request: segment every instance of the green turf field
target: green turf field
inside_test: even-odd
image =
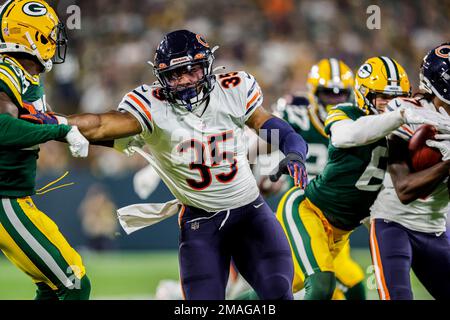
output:
[[[125,253],[113,253],[97,254],[85,252],[81,252],[92,284],[92,299],[151,299],[160,279],[178,279],[178,271],[177,252],[153,252]],[[0,256],[0,299],[33,299],[35,288],[27,276],[13,266],[4,256]],[[366,270],[372,264],[368,250],[362,249],[353,249],[352,256]],[[431,299],[429,295],[413,276],[413,288],[416,299]],[[375,289],[367,289],[368,299],[378,299],[378,295]],[[367,274],[367,284],[372,287],[373,275]]]

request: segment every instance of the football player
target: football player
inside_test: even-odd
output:
[[[389,152],[388,172],[383,182],[383,186],[371,210],[370,245],[380,299],[384,300],[413,299],[413,293],[411,289],[410,274],[411,268],[430,294],[437,299],[450,299],[450,244],[446,234],[446,218],[449,199],[447,182],[450,168],[450,143],[448,135],[438,134],[434,137],[441,140],[428,140],[426,144],[441,151],[443,161],[425,170],[414,172],[409,165],[408,141],[419,127],[415,125],[405,125],[392,133],[388,140]],[[421,93],[417,94],[414,99],[395,99],[388,104],[388,109],[400,106],[417,106],[437,112],[441,111],[445,117],[450,110],[450,43],[445,43],[428,52],[423,60],[420,72],[420,85]]]
[[[116,111],[103,114],[74,115],[68,118],[68,123],[78,125],[82,133],[90,140],[109,140],[135,135],[128,139],[117,141],[116,146],[125,142],[125,148],[141,140],[147,145],[152,165],[173,194],[183,205],[179,216],[180,228],[179,253],[181,282],[186,299],[224,299],[231,257],[241,273],[262,299],[292,299],[293,265],[288,242],[282,229],[269,207],[260,195],[249,165],[243,137],[245,125],[257,130],[265,130],[268,142],[278,147],[286,156],[279,165],[280,173],[290,173],[298,186],[304,187],[308,181],[304,164],[308,147],[303,139],[284,121],[266,112],[262,107],[263,97],[260,87],[253,76],[245,72],[232,72],[217,75],[213,74],[214,51],[202,36],[186,30],[177,30],[166,35],[157,48],[154,63],[154,73],[158,81],[155,85],[142,85],[126,94]]]
[[[390,100],[398,96],[407,97],[411,93],[408,77],[402,66],[389,57],[382,56],[368,59],[358,70],[355,80],[354,92],[356,97],[356,104],[350,103],[340,104],[330,110],[324,125],[326,134],[330,136],[330,143],[328,151],[328,161],[322,173],[312,180],[304,192],[294,187],[284,195],[278,207],[277,216],[282,220],[292,248],[296,273],[296,283],[301,283],[298,274],[304,274],[305,299],[331,299],[336,283],[334,260],[347,244],[350,234],[369,213],[369,209],[377,195],[384,177],[387,153],[385,136],[405,123],[422,123],[435,118],[435,113],[401,107],[391,112],[380,114]],[[439,120],[447,126],[449,121]]]
[[[321,60],[311,68],[307,81],[308,95],[292,95],[279,100],[277,109],[285,120],[308,142],[308,149],[307,168],[308,174],[311,179],[322,172],[327,160],[328,136],[325,132],[324,124],[328,113],[334,106],[340,103],[350,102],[354,99],[353,94],[354,76],[350,68],[341,60],[330,58]],[[335,258],[335,272],[339,290],[335,292],[334,299],[342,299],[344,294],[346,299],[365,300],[364,274],[360,266],[350,256],[350,244]],[[293,279],[302,281],[294,281],[294,293],[303,287],[304,276],[299,268],[295,270],[298,275]],[[286,229],[283,217],[278,216],[280,223]]]
[[[65,125],[57,125],[55,117],[45,114],[47,108],[42,81],[40,75],[51,70],[53,63],[60,63],[64,62],[66,42],[64,27],[53,9],[44,1],[15,0],[6,2],[0,9],[1,32],[0,39],[0,193],[1,200],[0,211],[0,248],[10,261],[32,278],[37,287],[36,299],[88,299],[90,292],[90,284],[80,255],[70,246],[53,221],[35,206],[31,197],[35,192],[36,163],[39,151],[39,144],[51,140],[68,140],[73,156],[87,156],[89,142],[78,131],[76,127]],[[23,117],[38,122],[54,123],[54,125],[42,126],[17,119]]]
[[[343,61],[333,58],[321,60],[311,68],[307,80],[308,92],[289,95],[279,99],[276,106],[278,114],[294,128],[308,143],[307,171],[310,180],[322,172],[327,160],[328,136],[324,129],[324,123],[328,113],[335,104],[354,101],[353,92],[354,79],[353,72]],[[333,299],[354,299],[361,300],[365,299],[364,274],[360,266],[350,257],[350,247],[348,244],[335,260],[335,273],[339,284],[335,293]],[[303,286],[304,276],[300,268],[296,268],[296,274],[294,280],[293,290],[296,294]],[[270,187],[265,189],[266,182],[264,176],[259,188],[264,188],[264,192],[270,194],[274,193]],[[280,222],[285,229],[287,228],[283,216],[278,216]],[[255,297],[250,293],[246,293],[238,298]],[[290,189],[293,185],[289,180]],[[291,245],[292,250],[295,247]]]

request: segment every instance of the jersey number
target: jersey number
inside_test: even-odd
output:
[[[221,85],[226,89],[227,89],[238,86],[241,82],[241,78],[238,76],[236,75],[239,73],[235,72],[231,72],[233,73],[228,73],[220,75],[219,74],[219,78],[221,81]]]
[[[383,158],[387,158],[387,147],[379,146],[372,150],[371,160],[367,167],[361,176],[358,180],[355,185],[359,190],[366,191],[376,191],[380,189],[384,178],[385,172],[385,168],[380,168],[381,165],[379,161]],[[369,184],[373,177],[380,181],[379,183],[375,183]],[[387,163],[383,162],[385,164]]]
[[[238,171],[237,160],[234,156],[234,152],[228,151],[220,151],[219,144],[233,138],[233,131],[227,131],[219,134],[211,135],[207,137],[210,154],[211,163],[211,167],[218,167],[222,161],[227,161],[230,165],[230,172],[218,174],[214,176],[217,181],[225,184],[231,182],[235,177]],[[206,152],[206,148],[205,144],[195,139],[191,139],[183,142],[178,146],[178,152],[186,152],[190,149],[194,149],[195,161],[190,163],[189,166],[191,170],[198,170],[202,179],[199,181],[192,179],[186,179],[187,183],[195,190],[202,190],[208,187],[212,182],[213,177],[209,166],[207,166],[205,160],[207,155]]]

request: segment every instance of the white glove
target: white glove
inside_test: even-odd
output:
[[[439,112],[442,116],[446,117],[450,117],[448,113],[447,112],[444,107],[439,107]]]
[[[65,138],[69,144],[69,148],[71,152],[73,157],[86,157],[88,156],[89,146],[89,142],[79,131],[77,126],[72,126],[71,130],[69,132],[66,136]]]
[[[436,148],[441,152],[442,156],[442,160],[445,161],[450,159],[450,141],[446,140],[440,141],[431,140],[427,140],[426,143],[427,146]]]
[[[450,134],[435,134],[434,138],[437,140],[450,140]]]
[[[133,184],[134,190],[139,197],[143,200],[147,199],[155,190],[158,186],[161,179],[157,173],[151,165],[148,165],[136,173],[133,178]]]
[[[450,118],[445,112],[445,116],[441,110],[438,112],[430,110],[424,108],[406,107],[402,107],[398,109],[401,110],[404,121],[407,124],[428,124],[434,126],[439,132],[444,133],[450,133]]]
[[[440,119],[439,118],[439,114],[436,112],[428,110],[423,108],[407,107],[402,107],[398,109],[401,110],[403,118],[406,124],[429,124],[434,125],[438,123]]]

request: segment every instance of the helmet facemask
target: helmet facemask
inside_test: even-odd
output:
[[[177,65],[170,68],[159,69],[155,67],[154,73],[162,87],[164,96],[173,104],[184,106],[189,111],[202,103],[207,99],[213,88],[214,84],[214,77],[212,74],[212,66],[213,56],[211,55],[208,59],[204,59],[190,62],[186,64]],[[195,72],[202,72],[201,78],[194,83],[183,85],[173,85],[172,83],[187,73],[191,73],[193,69],[198,71]],[[200,71],[196,69],[200,67]]]
[[[53,32],[56,32],[54,40],[56,45],[56,49],[55,54],[52,59],[53,64],[61,64],[65,62],[67,50],[68,42],[68,38],[66,30],[65,24],[61,22],[59,22],[52,33],[52,39],[53,37]]]
[[[323,87],[319,87],[316,91],[315,95],[316,95],[319,104],[320,104],[327,109],[331,106],[334,106],[341,103],[348,102],[350,98],[351,92],[349,89],[343,89],[336,87],[331,88]]]
[[[314,95],[318,105],[319,117],[323,122],[325,121],[328,113],[334,106],[338,104],[347,102],[350,100],[351,92],[349,89],[344,89],[337,87],[325,87],[321,86],[317,88],[317,89]]]

